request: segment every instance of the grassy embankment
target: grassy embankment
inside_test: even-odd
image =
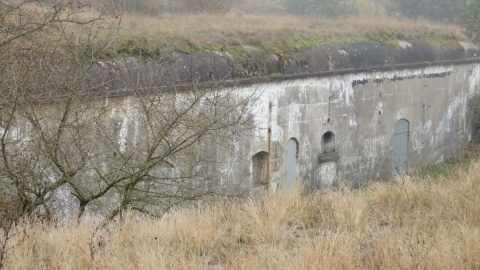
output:
[[[339,20],[320,18],[305,18],[281,15],[249,15],[229,14],[222,16],[201,14],[203,15],[176,16],[167,14],[159,17],[151,17],[125,14],[118,35],[112,45],[113,55],[141,54],[145,56],[154,56],[161,53],[174,51],[185,53],[203,50],[227,50],[234,53],[242,50],[242,45],[254,46],[275,52],[295,51],[324,43],[363,40],[374,40],[386,43],[393,43],[399,40],[427,39],[435,43],[448,42],[466,39],[459,28],[451,25],[442,25],[424,21],[394,20],[385,18],[381,19],[375,19],[363,17],[356,17]]]
[[[421,20],[417,21],[388,17],[382,5],[376,5],[374,14],[369,0],[353,0],[359,11],[359,16],[330,19],[319,17],[299,17],[288,15],[281,1],[275,0],[256,1],[247,0],[241,4],[236,5],[229,13],[222,15],[184,15],[165,13],[154,16],[148,16],[136,14],[124,14],[119,34],[112,47],[115,54],[125,55],[132,54],[154,56],[160,53],[173,51],[185,53],[202,50],[227,50],[232,53],[247,52],[240,46],[244,45],[255,46],[281,54],[299,50],[321,44],[326,43],[361,40],[373,40],[395,45],[397,40],[426,39],[436,45],[444,44],[466,39],[460,27]]]
[[[225,269],[352,269],[356,268],[377,269],[478,269],[480,265],[480,161],[451,162],[396,182],[372,183],[355,190],[346,188],[305,195],[298,191],[282,192],[258,201],[226,202],[174,211],[159,219],[127,215],[123,221],[112,222],[103,229],[91,224],[47,224],[37,223],[32,226],[19,226],[19,230],[26,230],[10,241],[12,249],[8,254],[6,269]]]
[[[459,46],[458,42],[467,40],[460,27],[422,20],[409,20],[398,17],[388,18],[380,6],[375,14],[369,14],[370,0],[355,0],[360,16],[331,19],[319,17],[300,17],[288,15],[280,1],[272,0],[258,2],[258,1],[247,0],[244,4],[236,5],[229,13],[220,15],[200,14],[176,14],[168,12],[160,12],[154,16],[135,12],[127,13],[85,26],[67,24],[46,26],[40,35],[35,36],[35,40],[47,39],[50,35],[53,41],[59,40],[71,47],[70,51],[83,52],[86,59],[96,61],[115,58],[120,56],[157,57],[171,52],[189,53],[206,50],[229,51],[234,57],[244,53],[252,55],[257,51],[244,48],[244,46],[254,46],[287,57],[290,53],[324,43],[347,42],[361,40],[373,40],[396,46],[398,40],[406,40],[423,39],[437,46],[442,45]],[[30,4],[27,15],[41,18],[48,9]],[[77,18],[92,18],[98,15],[93,9],[80,11]],[[62,49],[61,44],[55,48]],[[24,43],[23,38],[19,43]]]

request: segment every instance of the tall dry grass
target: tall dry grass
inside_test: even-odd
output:
[[[118,56],[133,55],[139,52],[141,56],[157,56],[163,53],[180,52],[184,53],[207,49],[211,50],[232,49],[224,46],[236,47],[232,51],[242,51],[241,45],[257,46],[267,50],[278,51],[278,50],[289,51],[303,49],[324,43],[363,40],[374,40],[385,42],[403,39],[407,40],[424,39],[436,41],[441,40],[468,40],[459,26],[436,23],[425,20],[412,20],[386,17],[383,10],[378,14],[369,12],[367,1],[363,0],[365,16],[331,19],[313,16],[309,17],[301,17],[278,13],[266,14],[257,13],[251,14],[232,11],[226,14],[181,14],[162,12],[157,15],[151,15],[128,10],[120,16],[116,14],[103,21],[97,23],[98,28],[81,28],[77,25],[65,25],[62,33],[52,34],[54,40],[59,35],[67,34],[70,42],[80,48],[93,37],[98,42],[103,42],[109,45],[106,49],[100,52],[98,58],[113,58]],[[80,19],[91,18],[99,15],[92,9],[85,9],[77,15]],[[32,10],[37,7],[32,4]],[[48,36],[47,30],[43,33]]]
[[[200,38],[203,36],[211,42],[215,41],[215,37],[236,37],[240,39],[251,36],[260,41],[276,38],[280,32],[291,31],[301,34],[307,34],[320,38],[338,36],[363,36],[380,32],[397,33],[407,36],[418,37],[434,34],[441,35],[455,35],[462,36],[462,30],[455,26],[435,23],[424,20],[391,19],[385,18],[356,17],[337,19],[330,19],[315,17],[306,17],[271,15],[242,15],[230,14],[221,16],[205,14],[180,16],[176,15],[166,15],[158,17],[142,16],[125,14],[122,20],[122,26],[121,33],[126,34],[133,32],[145,35],[166,33],[171,36],[175,36]]]
[[[307,48],[324,43],[347,42],[358,40],[375,40],[394,45],[396,40],[426,39],[435,44],[443,44],[437,41],[467,40],[461,27],[453,25],[436,23],[425,20],[411,20],[399,18],[388,18],[381,5],[372,7],[370,0],[354,0],[361,11],[361,16],[332,19],[312,16],[308,17],[293,16],[281,12],[265,13],[247,13],[234,10],[225,14],[180,14],[169,12],[160,12],[166,0],[145,0],[140,2],[113,0],[119,10],[126,12],[104,14],[103,19],[84,27],[73,24],[66,24],[46,27],[41,36],[55,40],[65,37],[66,41],[95,60],[123,56],[155,57],[164,53],[178,52],[187,53],[202,50],[228,50],[232,52],[244,52],[242,45],[257,46],[275,52],[290,52]],[[24,6],[25,18],[35,18],[36,23],[53,10],[54,6],[31,3]],[[75,12],[75,18],[84,20],[94,18],[101,14],[92,7],[87,6]],[[281,9],[281,1],[269,0],[255,3],[254,7],[260,7]],[[90,48],[94,44],[109,44],[106,48],[97,51]],[[67,8],[66,13],[58,16],[62,18],[72,15]],[[254,5],[252,1],[247,1],[244,6]],[[9,20],[16,20],[16,16],[9,16]]]
[[[480,161],[466,168],[435,179],[405,178],[398,182],[376,183],[354,190],[346,188],[307,195],[296,190],[291,192],[284,191],[257,201],[223,202],[173,211],[160,219],[155,219],[129,214],[122,220],[100,227],[86,222],[82,224],[49,224],[19,225],[18,230],[27,232],[26,238],[20,235],[8,244],[13,248],[7,255],[6,269],[350,269],[358,268],[373,269],[479,269],[480,262]]]
[[[166,15],[154,17],[125,14],[122,19],[122,23],[113,47],[120,48],[129,43],[124,41],[139,43],[141,47],[155,47],[162,51],[184,51],[186,44],[193,50],[204,49],[221,49],[217,46],[231,46],[238,47],[242,45],[258,46],[266,49],[279,48],[301,49],[324,43],[359,40],[377,40],[382,42],[401,39],[410,40],[419,39],[450,40],[454,38],[461,40],[467,40],[460,28],[453,25],[444,25],[423,20],[416,20],[362,17],[356,17],[337,19],[329,19],[317,17],[299,17],[287,15],[253,15],[238,14],[216,15],[205,14],[189,15]]]
[[[173,13],[160,13],[155,16],[150,16],[137,13],[125,13],[122,26],[124,33],[133,32],[147,34],[167,33],[173,36],[177,35],[185,37],[218,33],[239,35],[240,40],[245,33],[252,35],[258,31],[258,38],[267,35],[264,39],[274,38],[283,31],[290,30],[315,36],[321,38],[329,36],[363,36],[380,32],[389,32],[398,33],[413,37],[424,36],[433,32],[439,34],[452,35],[462,35],[462,30],[456,26],[437,23],[425,20],[411,20],[399,18],[389,18],[383,4],[374,4],[369,0],[350,0],[359,10],[359,16],[331,19],[313,16],[308,17],[291,15],[274,11],[284,7],[283,2],[276,0],[246,0],[236,5],[237,9],[221,14],[192,14],[184,15]],[[255,8],[260,12],[253,12]],[[205,37],[212,39],[212,35]]]

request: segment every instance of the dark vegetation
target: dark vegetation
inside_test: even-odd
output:
[[[158,15],[164,12],[171,12],[177,14],[195,14],[200,13],[221,14],[229,11],[238,0],[166,0],[112,0],[111,3],[114,8],[124,11],[151,15]]]
[[[459,14],[458,21],[461,25],[465,27],[467,35],[475,42],[480,42],[480,0],[464,0],[465,4],[460,10]]]
[[[465,0],[438,0],[434,1],[426,0],[394,0],[386,2],[386,8],[389,14],[395,15],[396,14],[400,14],[408,18],[418,19],[419,18],[424,18],[437,21],[448,22],[455,22],[458,15],[461,10],[463,10],[465,4]]]
[[[311,15],[329,17],[333,18],[341,16],[345,16],[354,15],[358,12],[357,8],[354,2],[350,1],[338,0],[285,0],[285,9],[289,12],[293,14],[300,15]]]

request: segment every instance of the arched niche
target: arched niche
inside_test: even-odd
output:
[[[322,153],[326,153],[327,154],[331,153],[335,153],[335,135],[333,132],[329,131],[325,133],[324,133],[321,140],[322,149]]]
[[[267,184],[268,180],[268,169],[269,155],[266,151],[261,151],[257,153],[252,157],[252,177],[254,185]]]

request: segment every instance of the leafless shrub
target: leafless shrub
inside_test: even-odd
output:
[[[223,14],[227,12],[231,9],[234,4],[234,0],[176,0],[170,2],[171,8],[175,13],[202,13],[219,14]]]
[[[14,197],[4,193],[0,193],[0,228],[4,228],[5,226],[13,221],[14,222],[20,218],[22,214],[22,208],[21,204],[18,199]]]
[[[59,1],[53,5],[36,2],[33,9],[15,8],[20,14],[46,14],[32,19],[26,24],[17,23],[15,28],[0,28],[0,48],[0,58],[5,65],[0,66],[0,109],[2,117],[0,139],[0,185],[6,187],[9,193],[18,196],[21,209],[30,214],[40,210],[48,216],[70,217],[74,210],[80,219],[87,208],[103,203],[104,215],[112,218],[128,208],[153,215],[158,215],[176,205],[225,192],[217,172],[218,153],[224,154],[231,145],[231,138],[247,130],[252,116],[248,109],[250,96],[241,96],[235,89],[219,91],[217,86],[199,89],[192,75],[188,89],[165,89],[166,81],[162,77],[154,79],[155,73],[142,72],[142,76],[134,78],[132,74],[136,67],[121,59],[116,64],[123,63],[126,71],[113,78],[107,76],[113,71],[108,69],[106,77],[98,76],[100,64],[95,63],[96,54],[108,47],[110,35],[96,35],[96,23],[104,18],[105,13],[91,12],[89,4],[72,0],[72,4]],[[128,95],[123,101],[109,97],[108,91],[114,92],[124,86]],[[69,197],[71,203],[62,204]],[[30,29],[34,24],[39,30]]]
[[[110,0],[113,7],[118,10],[125,12],[144,14],[153,15],[157,15],[161,13],[165,8],[167,0]]]
[[[5,264],[7,257],[9,251],[15,248],[15,245],[12,244],[12,239],[22,233],[22,231],[19,232],[15,230],[15,226],[18,222],[22,216],[23,212],[21,208],[21,204],[18,199],[13,196],[0,192],[0,269],[2,269]]]

